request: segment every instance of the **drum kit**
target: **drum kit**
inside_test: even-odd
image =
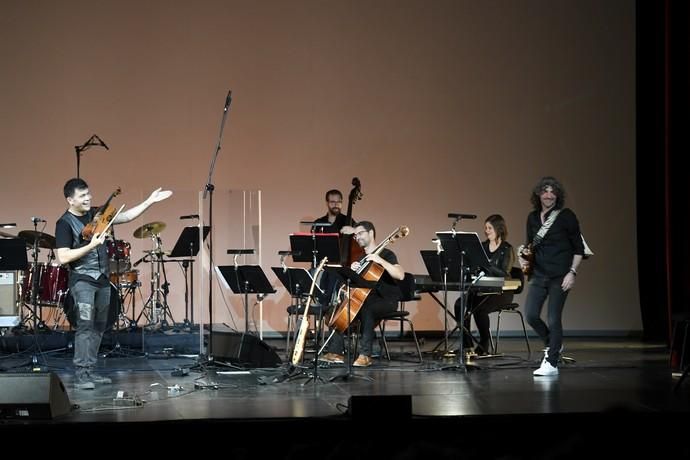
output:
[[[128,241],[117,239],[107,239],[106,243],[112,293],[118,294],[111,301],[111,309],[115,308],[111,315],[111,321],[119,330],[121,323],[126,327],[135,327],[143,315],[147,319],[147,326],[155,325],[161,327],[168,324],[168,319],[174,324],[167,302],[168,286],[163,259],[165,255],[162,245],[160,234],[167,225],[163,222],[151,222],[140,227],[132,233],[135,238],[152,240],[155,249],[144,251],[145,255],[135,263],[131,262],[131,245]],[[47,328],[42,308],[48,307],[56,308],[54,314],[46,315],[54,321],[53,329],[57,329],[64,321],[65,302],[70,302],[68,285],[69,273],[68,266],[57,263],[55,254],[56,240],[54,236],[35,230],[24,230],[15,235],[0,231],[0,237],[23,239],[28,249],[32,251],[27,268],[15,274],[17,308],[21,313],[22,326],[32,325],[36,329]],[[140,287],[139,272],[135,267],[142,262],[150,262],[151,270],[151,292],[138,317],[134,321],[135,292]],[[45,262],[38,260],[42,249],[48,250],[48,256]],[[123,308],[130,302],[132,318],[127,318]],[[28,311],[28,315],[24,315],[24,309]]]

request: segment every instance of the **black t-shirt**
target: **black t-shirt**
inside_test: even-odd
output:
[[[571,266],[574,254],[584,255],[584,248],[580,233],[579,223],[576,216],[572,210],[564,207],[560,212],[541,242],[534,249],[534,274],[550,277],[558,277],[567,274]],[[527,221],[527,241],[532,242],[542,225],[539,210],[529,213]],[[549,217],[553,209],[545,215],[545,220]]]
[[[333,222],[330,226],[326,227],[317,227],[315,231],[317,233],[340,233],[341,229],[346,225],[347,220],[346,216],[342,214],[338,214]],[[329,223],[328,214],[327,214],[314,221],[316,223]],[[352,226],[357,226],[356,221],[352,220]]]
[[[399,301],[401,298],[401,291],[397,280],[391,277],[387,271],[384,272],[377,284],[375,291],[370,293],[366,301],[369,301],[369,297],[378,297],[390,301]],[[390,250],[384,248],[379,254],[382,258],[393,265],[398,264],[397,256]]]
[[[56,229],[55,233],[56,241],[56,249],[65,248],[74,249],[88,244],[85,240],[81,239],[78,244],[74,244],[72,229],[70,225],[62,216],[56,223]],[[71,270],[69,276],[69,283],[72,287],[75,282],[81,280],[86,281],[100,285],[107,285],[109,282],[108,278],[102,276],[97,281],[87,275],[77,273]],[[86,225],[92,221],[99,208],[92,208],[82,216],[78,216],[73,214],[82,224]]]

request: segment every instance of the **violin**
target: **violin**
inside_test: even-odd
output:
[[[116,207],[109,205],[112,199],[121,193],[121,189],[119,186],[110,196],[104,205],[99,208],[91,222],[86,225],[82,230],[82,236],[86,241],[91,240],[94,234],[101,233],[106,230],[113,219],[117,211]]]

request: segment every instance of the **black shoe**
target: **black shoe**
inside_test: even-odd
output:
[[[490,354],[491,348],[490,344],[488,343],[479,343],[475,349],[476,353],[480,356],[485,356]]]

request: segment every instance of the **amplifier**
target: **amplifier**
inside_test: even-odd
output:
[[[0,271],[0,327],[13,327],[17,325],[19,321],[17,310],[17,271]]]

